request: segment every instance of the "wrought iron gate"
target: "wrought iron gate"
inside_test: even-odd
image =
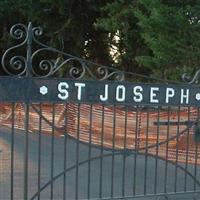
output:
[[[8,75],[0,78],[0,193],[0,199],[94,199],[200,199],[200,152],[199,148],[200,132],[199,119],[200,113],[199,109],[200,93],[198,86],[191,84],[166,83],[161,80],[152,79],[153,83],[149,84],[132,82],[135,76],[139,78],[148,78],[136,74],[125,72],[112,68],[99,65],[70,55],[43,44],[37,38],[42,35],[42,29],[38,27],[33,27],[30,22],[27,28],[24,24],[15,24],[10,31],[10,36],[18,42],[6,51],[2,58],[2,67]],[[66,78],[56,78],[64,67]],[[189,83],[194,83],[196,78]],[[198,74],[194,77],[198,78]]]

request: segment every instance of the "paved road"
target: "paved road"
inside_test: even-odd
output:
[[[112,151],[103,150],[103,154],[107,156],[100,160],[101,149],[91,148],[91,158],[99,157],[99,159],[94,159],[89,162],[86,161],[89,155],[90,149],[88,145],[78,144],[75,140],[68,138],[66,147],[67,151],[67,168],[72,168],[66,174],[66,199],[75,199],[76,189],[78,189],[78,199],[88,199],[88,191],[91,198],[99,199],[100,188],[102,188],[102,197],[109,199],[112,193],[114,197],[121,197],[123,192],[128,196],[132,196],[134,190],[137,195],[143,194],[146,187],[146,194],[153,194],[155,187],[155,158],[149,157],[142,155],[130,155],[125,158],[126,164],[123,166],[123,154],[117,154],[113,156]],[[52,157],[52,137],[47,135],[42,135],[41,150],[41,174],[40,181],[41,187],[48,185],[41,192],[40,196],[42,200],[49,199],[51,194],[55,200],[63,199],[63,186],[64,180],[62,175],[64,163],[64,137],[56,137],[54,141],[53,158],[53,166],[51,161]],[[10,175],[11,171],[10,166],[11,160],[10,152],[11,146],[11,131],[6,128],[0,128],[0,200],[10,199]],[[13,194],[15,200],[23,199],[24,177],[25,136],[24,131],[17,130],[14,136],[14,183]],[[28,167],[28,200],[37,194],[38,180],[38,134],[31,134],[29,136]],[[167,177],[166,191],[173,192],[175,183],[175,168],[172,164],[168,163],[167,168],[167,175],[165,172],[165,161],[158,160],[157,183],[156,189],[158,193],[163,193],[165,186],[165,178]],[[194,182],[190,175],[186,176],[182,170],[178,169],[177,178],[177,191],[183,192],[185,180],[187,182],[186,191],[192,191],[194,187]],[[193,195],[168,196],[170,200],[181,199],[199,199],[198,194]],[[166,199],[162,197],[143,198],[137,198],[143,200]],[[51,175],[59,177],[52,184],[47,184],[48,182],[51,183]],[[194,166],[190,165],[187,169],[194,175]],[[200,181],[200,167],[197,171],[197,176]],[[83,162],[77,167],[76,162]],[[102,186],[100,183],[100,177],[102,177]],[[77,149],[79,157],[77,161]],[[102,159],[102,170],[101,172],[101,161]],[[195,188],[200,189],[197,184]],[[145,169],[145,162],[148,164]],[[90,174],[88,171],[90,167]],[[124,179],[124,185],[122,183]]]

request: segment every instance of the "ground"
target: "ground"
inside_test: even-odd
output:
[[[65,179],[66,186],[65,189],[66,199],[75,199],[76,191],[79,199],[86,199],[90,198],[99,199],[100,195],[107,200],[112,196],[117,197],[122,197],[123,193],[127,196],[133,196],[133,192],[137,195],[148,194],[152,195],[155,191],[162,194],[165,190],[169,193],[174,193],[175,185],[177,186],[177,191],[181,193],[185,189],[189,194],[183,194],[173,196],[169,195],[168,199],[172,200],[179,199],[200,199],[200,195],[191,193],[194,189],[195,183],[192,178],[179,168],[177,168],[177,177],[175,174],[176,168],[177,167],[163,160],[158,160],[158,167],[156,171],[156,161],[155,157],[131,154],[124,157],[123,151],[119,152],[103,149],[104,158],[101,157],[102,153],[101,148],[96,148],[80,143],[73,139],[68,137],[67,139],[66,148],[67,151],[66,158],[67,171]],[[52,137],[48,135],[42,135],[41,146],[41,163],[40,170],[41,174],[40,179],[41,188],[47,183],[50,183],[41,191],[40,200],[50,199],[50,195],[53,194],[53,199],[58,200],[63,199],[63,186],[64,180],[63,176],[64,162],[64,155],[65,137],[55,137],[52,141]],[[0,200],[10,199],[10,194],[11,184],[10,179],[11,167],[11,130],[7,128],[0,128]],[[13,177],[14,182],[13,193],[15,200],[23,199],[24,177],[25,134],[23,130],[16,130],[14,134],[14,173]],[[29,133],[28,142],[29,140],[28,163],[28,200],[35,196],[37,200],[38,178],[38,154],[38,143],[39,135],[35,133]],[[144,200],[165,199],[164,196],[146,198],[142,197],[137,199]],[[194,165],[187,165],[188,171],[193,175],[195,169]],[[196,176],[200,178],[200,167],[198,167]],[[51,182],[51,175],[58,178],[53,182]],[[200,191],[200,187],[196,184],[196,190]],[[180,164],[183,168],[187,167],[183,164]],[[175,184],[175,176],[177,179],[177,184]],[[80,162],[79,166],[75,164]],[[54,162],[51,162],[52,158]]]

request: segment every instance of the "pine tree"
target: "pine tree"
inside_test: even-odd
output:
[[[150,70],[151,69],[139,66],[139,64],[136,60],[136,57],[149,52],[140,35],[139,28],[137,24],[138,20],[135,15],[135,12],[138,7],[138,0],[133,1],[131,0],[115,0],[108,4],[102,9],[104,13],[104,17],[99,19],[97,25],[103,29],[108,31],[110,34],[109,42],[110,48],[114,53],[113,58],[117,65],[124,70],[139,73],[146,74],[150,74]]]
[[[169,0],[140,0],[140,7],[135,13],[139,21],[138,24],[140,28],[141,35],[146,44],[152,52],[150,54],[142,55],[137,58],[138,62],[147,67],[151,68],[156,75],[163,78],[172,79],[178,79],[181,73],[185,71],[190,72],[196,70],[200,63],[200,8],[200,0],[195,1],[191,0],[184,1],[176,0],[171,1]]]

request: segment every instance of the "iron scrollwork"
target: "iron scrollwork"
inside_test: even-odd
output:
[[[38,38],[43,35],[43,31],[41,27],[33,27],[31,22],[27,25],[29,26],[19,23],[12,26],[10,30],[10,35],[13,40],[14,38],[16,44],[5,51],[2,57],[1,62],[2,66],[4,70],[8,75],[23,76],[47,77],[60,75],[68,78],[77,79],[109,80],[123,81],[128,80],[132,80],[135,78],[141,80],[149,80],[167,83],[176,83],[178,82],[155,78],[155,77],[148,76],[131,72],[123,71],[115,67],[109,67],[102,65],[74,56],[42,43]],[[191,84],[196,83],[200,76],[200,69],[195,75],[193,79],[185,74],[183,75],[183,79]],[[16,51],[19,52],[16,56]]]
[[[14,39],[20,41],[20,43],[13,46],[6,50],[2,57],[1,63],[3,68],[8,75],[16,75],[20,76],[24,74],[26,72],[27,68],[27,64],[26,59],[24,56],[16,55],[11,57],[8,55],[10,54],[12,55],[12,53],[14,50],[19,48],[26,44],[28,37],[28,30],[26,26],[22,24],[17,24],[13,26],[12,27],[10,30],[10,36]],[[5,58],[9,57],[11,58],[8,59],[9,61]]]
[[[31,72],[31,76],[40,77],[47,77],[55,75],[61,70],[65,69],[66,72],[67,69],[67,74],[65,72],[65,76],[69,78],[76,79],[80,79],[87,78],[97,80],[107,80],[109,79],[114,80],[121,81],[125,80],[124,72],[115,68],[108,67],[104,66],[79,58],[58,50],[42,43],[38,39],[39,36],[42,36],[43,32],[42,27],[32,27],[32,24],[30,23],[26,26],[20,23],[11,27],[10,32],[10,36],[18,42],[17,44],[7,49],[3,55],[1,62],[3,68],[8,75],[22,76],[26,76]],[[21,55],[17,55],[13,52],[19,51]],[[30,56],[27,52],[30,47]],[[51,55],[53,54],[52,58],[49,58],[49,55]],[[44,55],[48,55],[44,60]],[[33,42],[35,46],[33,47]]]
[[[200,70],[197,70],[193,77],[192,77],[186,73],[185,72],[182,76],[183,81],[189,84],[198,84],[200,80]]]

